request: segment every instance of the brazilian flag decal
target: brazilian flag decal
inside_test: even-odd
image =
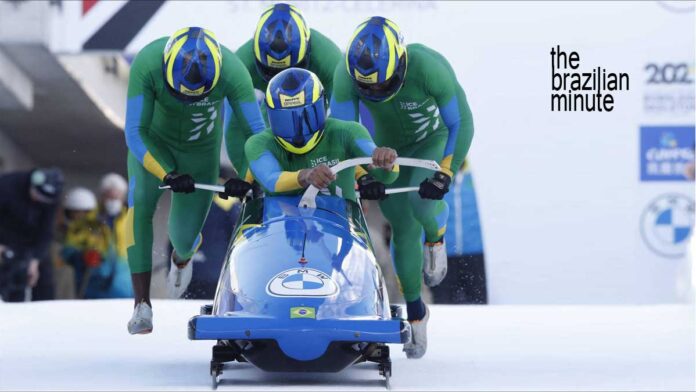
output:
[[[316,315],[315,308],[311,307],[292,307],[290,310],[290,317],[291,319],[298,318],[308,318],[315,319]]]

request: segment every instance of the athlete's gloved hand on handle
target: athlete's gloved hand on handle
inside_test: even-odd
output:
[[[387,198],[386,189],[385,185],[377,180],[369,174],[361,176],[358,180],[358,189],[361,199],[368,200],[383,200]]]
[[[218,194],[220,197],[225,200],[229,197],[235,197],[242,198],[252,189],[252,185],[245,181],[237,178],[231,178],[225,182],[224,187],[225,191]]]
[[[173,171],[166,175],[163,180],[164,184],[170,187],[173,192],[186,193],[191,193],[195,191],[195,183],[193,179],[190,175],[186,174],[178,174]]]
[[[449,190],[449,186],[451,182],[451,177],[443,172],[436,172],[432,178],[425,179],[420,185],[419,192],[420,197],[424,199],[428,199],[441,200]]]
[[[301,170],[298,176],[298,183],[304,188],[312,185],[319,189],[325,189],[330,183],[336,179],[336,176],[326,164],[322,164],[313,168]]]
[[[371,166],[384,169],[390,171],[392,170],[394,163],[397,158],[397,153],[394,149],[387,147],[377,147],[373,152],[372,156],[373,162]]]
[[[417,167],[435,171],[442,170],[436,161],[411,158],[402,158],[397,158],[393,163],[408,167]],[[346,160],[340,162],[330,168],[331,173],[337,173],[345,169],[359,165],[368,165],[374,163],[372,157],[363,157],[359,158],[353,158]],[[309,186],[303,195],[298,206],[304,208],[316,208],[316,197],[319,191],[317,187],[313,186]],[[419,187],[406,187],[400,188],[387,189],[385,192],[387,194],[416,191],[420,189]],[[301,181],[300,185],[305,186]]]

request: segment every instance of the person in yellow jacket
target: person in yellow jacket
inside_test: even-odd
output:
[[[105,291],[105,283],[100,278],[102,274],[95,272],[102,267],[102,261],[114,250],[111,246],[111,232],[109,227],[97,219],[97,204],[95,195],[88,189],[81,187],[71,189],[67,194],[64,203],[65,219],[64,236],[62,243],[61,258],[74,268],[75,282],[75,295],[79,298],[98,298],[98,292]]]
[[[112,282],[108,294],[110,298],[127,298],[132,297],[133,291],[128,264],[127,255],[127,214],[126,201],[128,189],[127,183],[124,177],[116,173],[109,173],[102,177],[99,192],[99,219],[107,225],[111,230],[111,239],[115,252],[115,262],[113,265],[113,271]]]

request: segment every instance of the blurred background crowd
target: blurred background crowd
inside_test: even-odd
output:
[[[79,186],[64,190],[64,174],[59,168],[49,167],[0,174],[0,214],[4,217],[0,222],[0,288],[3,300],[16,302],[20,301],[82,298],[86,299],[131,297],[132,293],[124,240],[125,230],[124,222],[127,191],[127,181],[120,175],[112,172],[102,177],[97,190]]]
[[[60,299],[86,299],[129,298],[133,295],[125,245],[125,215],[127,210],[128,184],[124,177],[116,173],[104,174],[94,189],[84,186],[66,187],[64,172],[56,166],[0,173],[0,252],[0,291],[3,301],[14,302]],[[451,210],[447,242],[450,273],[440,286],[430,289],[424,287],[424,295],[430,302],[483,304],[487,302],[483,249],[480,225],[471,175],[465,164],[457,174],[447,198]],[[207,239],[193,258],[193,278],[184,299],[213,299],[229,241],[232,237],[242,205],[237,198],[222,199],[216,195],[202,234]],[[388,240],[390,229],[375,203],[365,202],[375,253],[382,265],[393,303],[402,301],[391,263]],[[219,178],[229,178],[233,173],[223,168]],[[154,266],[157,272],[166,272],[166,263]]]

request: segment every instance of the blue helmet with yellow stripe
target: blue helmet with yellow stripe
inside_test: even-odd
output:
[[[379,102],[388,100],[398,93],[403,84],[407,67],[407,53],[399,27],[393,22],[383,17],[373,17],[359,25],[355,31],[346,51],[346,64],[347,70],[353,80],[360,95],[367,100]]]
[[[291,68],[280,72],[270,80],[266,94],[266,101],[268,117],[271,129],[278,143],[289,152],[297,154],[304,154],[312,150],[318,144],[322,137],[326,118],[326,110],[327,104],[324,89],[318,77],[313,73],[307,70],[298,68]]]
[[[199,27],[189,27],[178,30],[169,38],[164,50],[163,71],[168,89],[175,97],[185,101],[199,101],[208,95],[216,85],[220,77],[222,64],[222,56],[220,46],[212,32]]]
[[[310,31],[300,11],[295,7],[289,4],[279,3],[263,12],[256,28],[253,40],[255,60],[258,72],[267,81],[282,70],[292,67],[307,68],[309,63],[310,39]]]

